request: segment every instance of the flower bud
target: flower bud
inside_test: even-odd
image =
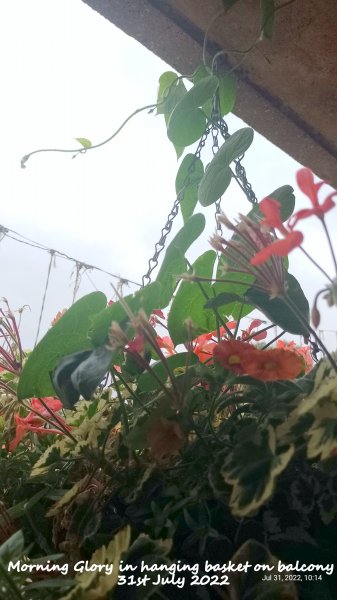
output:
[[[311,320],[316,330],[320,323],[320,313],[316,305],[312,308],[311,315]]]

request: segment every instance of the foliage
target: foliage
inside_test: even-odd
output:
[[[0,558],[1,592],[7,599],[33,600],[46,593],[49,600],[190,597],[193,564],[203,576],[207,564],[249,563],[252,570],[229,573],[229,586],[195,585],[195,596],[211,600],[216,594],[228,600],[250,598],[259,600],[335,598],[336,576],[281,578],[279,568],[289,563],[336,564],[337,504],[337,357],[329,352],[315,330],[319,323],[318,302],[322,294],[329,307],[336,305],[337,266],[324,215],[334,207],[335,191],[322,202],[318,195],[325,182],[316,183],[309,169],[299,170],[296,181],[312,207],[295,212],[294,190],[288,184],[272,191],[260,204],[244,189],[253,206],[234,223],[217,210],[219,228],[226,227],[229,235],[214,234],[209,248],[190,262],[190,247],[203,233],[206,218],[195,210],[217,203],[240,171],[242,155],[252,146],[254,131],[247,126],[231,135],[221,127],[221,117],[233,108],[236,90],[233,74],[220,71],[214,59],[211,68],[204,64],[186,78],[169,71],[160,76],[156,112],[164,117],[168,136],[179,158],[192,143],[199,142],[197,150],[182,157],[176,177],[176,212],[180,208],[184,223],[167,248],[155,281],[124,298],[118,292],[112,304],[99,292],[81,298],[57,320],[28,357],[22,350],[18,325],[6,302],[1,310],[0,397]],[[310,324],[309,304],[299,282],[288,271],[288,254],[302,244],[303,234],[298,224],[308,217],[319,218],[330,246],[336,273],[316,295]],[[224,141],[207,166],[203,164],[199,153],[213,127],[222,133]],[[261,35],[270,38],[276,9],[272,1],[261,2]],[[170,575],[178,565],[184,568],[185,587],[179,591],[170,580],[157,580],[159,566]],[[274,344],[280,335],[265,340],[278,325],[284,334],[300,334],[307,340],[299,347],[293,341]],[[121,568],[124,563],[144,579],[135,589]],[[277,576],[264,581],[254,568],[261,563]],[[76,138],[82,153],[97,147],[85,138]],[[31,569],[8,571],[10,561],[28,564]],[[247,317],[258,308],[269,321]],[[142,563],[154,568],[144,578]],[[223,0],[225,11],[236,2]],[[325,356],[313,367],[320,350]],[[78,564],[88,565],[79,573]],[[36,571],[34,565],[49,566]]]

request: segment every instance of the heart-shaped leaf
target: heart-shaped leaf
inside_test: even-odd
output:
[[[184,158],[179,168],[176,178],[175,186],[177,195],[182,193],[182,198],[180,202],[181,212],[185,223],[192,214],[197,203],[198,193],[198,186],[204,174],[204,169],[202,161],[193,154],[187,154]]]
[[[195,282],[183,281],[180,285],[176,295],[173,300],[168,317],[168,327],[171,338],[175,345],[189,341],[186,326],[186,319],[192,321],[194,328],[193,333],[194,337],[202,333],[213,331],[217,325],[216,318],[213,310],[203,308],[208,297],[212,295],[211,283],[203,282],[199,285]],[[193,265],[193,272],[202,277],[211,278],[217,253],[211,250],[206,252],[197,259]]]
[[[176,145],[185,147],[190,145],[199,139],[203,133],[206,126],[206,115],[200,108],[210,99],[214,96],[219,84],[218,78],[214,76],[210,76],[202,79],[191,88],[181,99],[176,105],[172,112],[168,122],[167,134],[169,139]]]
[[[105,307],[107,302],[105,295],[100,292],[94,292],[78,300],[45,335],[30,355],[23,368],[18,387],[18,398],[23,399],[33,397],[42,397],[55,394],[50,378],[50,374],[64,356],[80,351],[91,349],[92,345],[88,337],[88,333],[93,317]]]
[[[202,206],[207,206],[218,200],[227,188],[230,182],[230,174],[229,167],[232,161],[243,155],[252,143],[254,135],[253,129],[246,127],[235,132],[221,147],[210,163],[199,186],[198,195],[198,199]]]
[[[282,297],[279,297],[271,299],[269,294],[253,286],[245,294],[246,300],[258,308],[274,323],[286,331],[293,334],[305,336],[309,336],[309,331],[296,314],[293,313],[288,305]],[[287,290],[287,294],[296,306],[297,310],[306,321],[309,321],[309,305],[307,300],[300,285],[295,277],[288,273],[286,274]]]

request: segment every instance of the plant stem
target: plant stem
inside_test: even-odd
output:
[[[311,256],[301,245],[300,248],[300,249],[305,255],[321,272],[332,284],[333,282],[332,278],[327,274],[327,273]]]
[[[301,323],[310,333],[314,338],[317,343],[321,348],[325,354],[331,365],[337,374],[337,364],[324,344],[321,339],[317,334],[315,330],[311,327],[307,320],[303,317],[301,313],[298,309],[297,306],[287,294],[284,294],[283,299],[286,304],[289,308],[296,316]]]
[[[126,433],[127,435],[129,431],[129,427],[128,418],[124,402],[124,400],[120,392],[119,386],[114,372],[112,369],[111,374],[115,387],[119,401],[121,409],[124,427]]]
[[[334,265],[336,276],[337,278],[337,263],[336,256],[334,250],[329,232],[325,221],[324,217],[323,215],[321,219],[320,219],[326,235],[330,250],[332,258]]]
[[[262,348],[263,350],[267,348],[284,335],[286,332],[284,329],[282,332],[275,337]],[[273,324],[272,326],[274,326]]]
[[[131,397],[136,401],[137,401],[144,411],[149,415],[151,414],[150,412],[140,399],[137,394],[133,391],[119,372],[115,371],[115,376],[116,374],[124,386],[128,391],[129,392]]]
[[[233,338],[233,334],[227,326],[218,311],[217,308],[213,307],[213,310],[217,318],[221,324],[224,328],[227,334],[230,338]],[[212,279],[202,278],[197,277],[193,280],[198,284],[199,288],[207,301],[211,299],[209,297],[208,295],[201,284],[201,281],[213,281]],[[193,269],[192,264],[187,261],[188,266],[192,269]]]

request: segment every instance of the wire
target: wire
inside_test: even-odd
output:
[[[130,279],[107,271],[94,265],[90,265],[61,251],[49,248],[42,244],[24,236],[23,235],[0,224],[0,239],[7,237],[17,242],[49,253],[53,253],[53,256],[74,262],[75,266],[79,265],[86,270],[95,270],[103,273],[122,282],[130,283],[141,288],[141,284]]]

